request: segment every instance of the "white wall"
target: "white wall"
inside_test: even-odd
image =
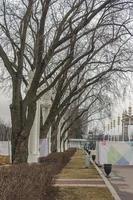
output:
[[[49,153],[49,146],[48,142],[49,142],[47,138],[45,139],[40,139],[40,143],[39,147],[40,153],[40,157],[43,157],[48,155]]]
[[[0,141],[0,155],[2,155],[6,156],[11,155],[11,142],[5,141]]]
[[[97,159],[97,162],[101,164],[105,164],[107,163],[117,165],[133,165],[133,142],[118,142],[100,141],[102,142],[97,142],[96,148],[97,156],[96,154]]]

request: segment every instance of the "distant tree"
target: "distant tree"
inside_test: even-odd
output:
[[[1,120],[0,121],[0,141],[7,141],[11,139],[11,127],[10,127]]]

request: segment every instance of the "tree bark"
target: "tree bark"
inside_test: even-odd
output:
[[[63,140],[63,153],[65,150],[65,140]]]
[[[13,144],[13,143],[16,138],[14,137],[12,137],[12,162],[15,163],[26,163],[28,158],[28,138],[29,134],[24,134],[27,135],[23,137],[23,134],[22,134],[17,138],[17,142],[15,147]],[[23,130],[22,132],[24,132]]]
[[[25,127],[23,126],[18,128],[18,124],[14,124],[14,122],[13,120],[12,122],[13,125],[11,138],[12,150],[12,163],[23,163],[27,162],[28,156],[28,141],[33,122],[34,122],[34,118],[32,116],[30,124],[27,126],[28,121],[26,122]]]
[[[57,152],[57,139],[58,129],[58,125],[57,127],[55,121],[53,125],[52,124],[51,133],[51,152]]]
[[[53,135],[51,135],[51,152],[54,153],[52,152],[57,152],[57,135],[55,134]]]
[[[12,128],[11,141],[12,147],[11,152],[12,150],[12,163],[23,163],[27,162],[28,156],[28,140],[30,133],[34,120],[36,112],[36,102],[32,102],[31,99],[28,103],[23,100],[22,100],[20,91],[16,82],[14,83],[13,92],[13,97],[12,104],[10,107],[11,114]]]

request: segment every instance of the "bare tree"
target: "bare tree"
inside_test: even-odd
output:
[[[101,120],[106,117],[107,117],[110,112],[111,99],[108,97],[109,91],[106,90],[107,84],[106,81],[103,87],[103,85],[100,86],[96,84],[92,91],[89,91],[86,95],[82,95],[81,101],[80,98],[77,105],[73,107],[71,113],[69,110],[69,114],[68,117],[64,122],[62,125],[61,130],[62,131],[61,138],[61,142],[64,142],[70,137],[74,134],[70,131],[73,125],[73,124],[77,124],[78,120],[81,119],[82,125],[83,126],[87,125],[86,124],[90,125],[88,124],[93,121]],[[65,133],[68,131],[67,137],[64,140]],[[104,116],[102,116],[100,115],[101,111],[103,114],[103,112],[105,113]],[[78,114],[77,112],[75,116],[75,112],[78,108]],[[105,92],[106,91],[106,94]]]
[[[10,127],[1,120],[0,121],[0,141],[6,141],[10,140],[11,136],[11,127]]]
[[[59,98],[60,106],[66,105],[71,99],[70,97],[77,95],[83,90],[96,83],[109,73],[119,71],[127,71],[132,69],[125,68],[125,62],[129,60],[131,53],[127,47],[128,42],[132,34],[129,25],[131,21],[130,13],[125,10],[132,8],[132,2],[123,0],[106,0],[102,1],[96,0],[91,1],[81,0],[32,0],[24,0],[11,2],[10,0],[2,0],[1,4],[0,13],[0,56],[5,68],[8,72],[12,81],[12,103],[10,107],[11,111],[12,129],[12,162],[26,162],[28,154],[28,139],[35,115],[36,109],[36,101],[47,92],[54,87],[58,88],[53,101],[57,102]],[[57,103],[52,104],[51,111],[55,117],[59,109]],[[33,73],[33,78],[29,85],[28,74],[31,70]],[[70,86],[70,82],[73,86],[69,95],[64,95]],[[79,84],[83,75],[85,76],[84,83]],[[46,119],[45,128],[48,123],[47,131],[49,128],[49,121]],[[27,90],[26,94],[24,94],[25,87]],[[81,73],[79,80],[77,76]],[[77,85],[74,84],[77,78]],[[63,82],[62,86],[59,81]],[[52,119],[49,117],[51,123]]]

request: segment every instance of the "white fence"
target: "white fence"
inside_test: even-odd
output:
[[[40,157],[44,157],[48,155],[49,153],[49,148],[48,139],[40,139],[39,149],[40,153]]]
[[[7,156],[11,154],[11,142],[5,141],[0,141],[0,155],[2,155]]]
[[[85,139],[69,139],[68,144],[69,148],[77,148],[81,149],[85,147],[84,146],[88,141]]]
[[[10,142],[6,141],[0,141],[0,155],[6,156],[11,155],[11,142],[9,141]],[[47,156],[49,152],[48,140],[46,139],[42,139],[40,140],[39,149],[40,153],[40,157]]]
[[[97,142],[96,148],[97,160],[100,164],[104,164],[108,163],[116,165],[133,165],[133,142],[121,142],[101,141],[102,142]]]

